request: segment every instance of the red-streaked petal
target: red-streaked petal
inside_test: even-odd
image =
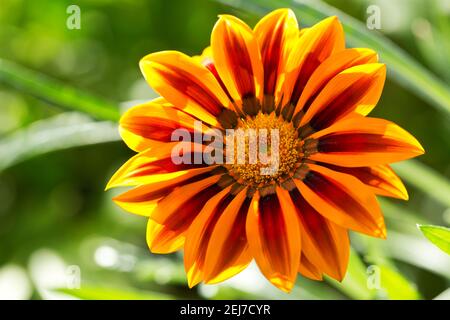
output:
[[[224,92],[225,92],[230,100],[231,101],[233,101],[233,99],[229,93],[223,81],[218,73],[218,72],[214,63],[212,51],[211,47],[210,46],[206,48],[202,52],[201,56],[195,56],[194,58],[196,59],[203,65],[212,73],[219,83]]]
[[[389,165],[380,165],[369,167],[357,167],[351,168],[347,167],[343,167],[327,164],[322,164],[325,166],[333,170],[353,175],[366,185],[370,187],[375,194],[396,198],[404,200],[408,200],[408,194],[406,189],[400,178],[398,176]]]
[[[218,220],[225,209],[230,203],[234,196],[230,192],[231,187],[228,187],[211,197],[205,204],[203,208],[191,225],[187,234],[186,239],[184,257],[184,264],[188,280],[188,285],[191,288],[200,282],[204,279],[204,265],[207,248],[209,243],[211,234]]]
[[[297,104],[295,114],[301,110],[304,114],[309,108],[317,96],[328,83],[333,78],[339,73],[349,68],[359,65],[370,63],[376,63],[378,59],[377,53],[371,49],[359,48],[352,48],[348,49],[345,49],[330,56],[322,63],[318,67],[311,76],[304,89]]]
[[[342,227],[370,235],[375,237],[386,238],[386,230],[383,216],[375,196],[370,189],[356,178],[350,175],[334,171],[318,165],[308,164],[309,171],[302,180],[294,180],[301,194],[314,209],[326,218],[332,221]]]
[[[308,260],[320,270],[337,280],[340,281],[344,278],[348,263],[350,245],[348,237],[347,230],[339,226],[327,219],[315,210],[304,198],[297,189],[293,189],[290,193],[293,203],[295,203],[300,222],[302,239],[302,254],[308,258]]]
[[[259,110],[258,102],[255,98],[262,100],[263,88],[263,67],[257,41],[251,29],[242,21],[235,17],[227,15],[221,15],[212,32],[211,39],[211,45],[215,67],[233,99],[244,111],[253,113]]]
[[[211,72],[195,59],[176,51],[162,51],[145,56],[140,62],[140,66],[143,74],[149,84],[168,101],[175,106],[211,125],[221,127],[216,118],[225,108],[231,107],[230,101]]]
[[[233,276],[241,271],[249,264],[252,259],[249,249],[245,231],[245,225],[247,214],[251,199],[246,196],[246,188],[235,197],[221,215],[215,225],[209,240],[204,263],[204,278],[206,283],[217,283],[225,280]]]
[[[304,32],[292,50],[286,63],[284,72],[286,76],[285,80],[279,89],[283,99],[282,106],[290,104],[292,109],[289,113],[291,116],[303,90],[310,77],[320,64],[326,60],[331,55],[344,49],[345,45],[343,29],[339,21],[336,17],[329,17],[316,24]]]
[[[160,147],[161,143],[170,142],[173,131],[179,129],[184,129],[193,134],[194,132],[205,133],[209,128],[195,118],[184,112],[174,107],[163,98],[158,98],[149,102],[135,106],[130,109],[121,117],[119,129],[123,139],[128,146],[135,151],[140,152],[152,147]],[[199,124],[196,129],[196,119]]]
[[[310,138],[317,139],[317,153],[313,153],[309,158],[313,160],[348,167],[372,166],[394,162],[411,158],[423,154],[424,150],[418,141],[409,133],[392,122],[382,119],[355,116],[337,122],[328,128],[311,135]]]
[[[300,260],[301,244],[301,239],[298,219],[293,205],[286,190],[277,187],[277,193],[261,197],[257,192],[253,198],[249,210],[246,225],[247,238],[249,242],[250,249],[261,271],[270,282],[282,290],[288,292],[291,290],[295,282],[296,277]]]
[[[349,114],[355,112],[366,115],[375,107],[381,95],[386,76],[386,68],[384,64],[372,63],[352,67],[343,71],[330,80],[316,98],[300,122],[300,126],[306,126],[318,131],[327,127]]]
[[[181,215],[181,211],[185,211],[189,207],[196,208],[199,213],[204,203],[199,202],[199,199],[206,200],[213,195],[221,191],[221,188],[216,184],[220,179],[220,175],[215,175],[202,180],[198,181],[176,188],[159,202],[157,207],[150,217],[159,223],[164,224],[167,219],[172,215]],[[205,196],[206,193],[209,197]]]
[[[208,165],[202,160],[200,164],[196,164],[196,157],[202,159],[205,146],[188,142],[173,142],[162,144],[158,149],[149,149],[134,156],[118,169],[108,183],[106,189],[121,186],[134,186],[169,180],[184,174],[182,171],[190,169],[202,168]],[[175,164],[172,158],[172,151],[179,150],[181,156],[185,156],[190,159],[190,163]],[[212,170],[215,167],[211,166]]]
[[[261,19],[254,28],[254,33],[259,45],[262,61],[264,68],[264,90],[265,100],[269,98],[268,104],[276,104],[279,102],[273,100],[279,79],[279,74],[282,69],[282,64],[286,61],[299,32],[298,25],[295,15],[290,9],[279,9],[271,12]],[[273,110],[266,110],[268,113]]]
[[[158,202],[157,206],[150,215],[150,219],[154,221],[148,223],[147,242],[150,249],[153,253],[169,253],[169,248],[176,250],[179,248],[180,243],[184,243],[184,239],[187,231],[196,217],[202,209],[206,201],[222,190],[216,183],[219,179],[218,175],[193,183],[182,186],[174,190],[168,195]]]
[[[152,253],[165,254],[172,253],[179,250],[183,247],[185,240],[185,233],[186,227],[181,220],[179,225],[172,222],[172,225],[166,224],[167,225],[160,224],[155,221],[151,219],[148,219],[146,235],[146,239],[148,246]]]
[[[299,266],[298,272],[302,274],[303,276],[308,278],[312,280],[323,280],[322,272],[321,272],[319,268],[318,268],[310,262],[306,256],[302,253]]]
[[[152,183],[139,186],[113,198],[114,202],[123,209],[132,213],[149,217],[153,211],[157,206],[158,201],[174,190],[174,188],[187,184],[202,180],[211,176],[213,168],[211,167],[204,167],[206,168],[192,169],[181,171],[171,179],[156,181]]]

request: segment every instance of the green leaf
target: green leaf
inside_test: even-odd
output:
[[[101,120],[107,120],[118,121],[120,114],[117,106],[101,99],[88,94],[47,76],[31,70],[10,61],[0,59],[0,83],[14,88],[23,92],[34,96],[47,102],[63,108],[79,111],[88,114],[94,118]]]
[[[450,182],[432,169],[416,160],[410,160],[393,164],[392,166],[399,175],[402,178],[407,182],[423,192],[432,198],[446,206],[450,207]]]
[[[394,262],[388,257],[387,252],[382,246],[383,242],[378,239],[357,234],[352,240],[358,240],[359,244],[364,244],[364,252],[366,252],[364,259],[367,263],[370,263],[368,270],[370,270],[370,278],[376,280],[371,282],[372,283],[371,290],[375,291],[378,298],[384,299],[403,300],[416,300],[422,298],[414,283],[412,282],[400,273],[395,266]],[[373,286],[374,282],[377,286]]]
[[[381,286],[380,290],[384,291],[384,292],[389,299],[396,300],[417,300],[421,298],[421,297],[415,286],[411,283],[400,273],[396,269],[392,267],[388,264],[379,264],[380,276],[380,282]]]
[[[165,294],[153,292],[130,290],[119,289],[115,288],[93,287],[88,287],[84,286],[79,289],[68,289],[66,288],[56,289],[56,291],[67,294],[79,299],[86,300],[163,300],[171,299],[175,298]]]
[[[84,115],[77,113],[64,113],[48,119],[38,121],[25,128],[13,133],[8,136],[1,139],[0,144],[0,172],[16,164],[28,159],[55,151],[76,147],[116,141],[120,140],[116,124],[107,121],[101,122],[96,122]]]
[[[442,226],[426,225],[418,225],[419,228],[426,237],[434,244],[438,247],[445,252],[450,255],[450,229]]]
[[[387,69],[393,80],[417,94],[442,111],[448,116],[450,115],[450,90],[448,86],[423,67],[398,46],[375,30],[369,30],[365,24],[335,8],[320,1],[316,0],[297,0],[293,1],[283,0],[248,0],[244,1],[234,0],[219,0],[219,1],[245,11],[255,13],[260,16],[280,7],[288,7],[293,10],[303,25],[311,25],[329,16],[335,15],[338,16],[344,27],[347,43],[352,47],[367,47],[373,49],[379,53],[381,60],[387,64]]]
[[[369,257],[370,264],[367,268],[363,261],[355,250],[351,250],[348,269],[346,276],[341,283],[329,278],[326,279],[335,287],[353,299],[375,299],[373,298],[402,300],[407,299],[421,299],[420,294],[415,286],[397,271],[387,257],[384,257],[380,254],[375,254],[372,250],[372,256]],[[380,240],[376,239],[377,246]]]

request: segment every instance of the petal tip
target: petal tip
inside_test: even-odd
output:
[[[387,231],[385,227],[383,227],[383,228],[379,230],[379,235],[377,236],[381,239],[386,240],[387,238]]]
[[[159,244],[156,240],[155,242],[155,237],[147,237],[147,245],[149,249],[149,251],[153,254],[168,254],[172,252],[175,252],[176,250],[169,249],[163,245]]]
[[[193,276],[189,276],[188,274],[187,279],[189,289],[191,289],[200,283],[202,281],[199,279],[195,279],[197,278]]]
[[[114,180],[116,180],[114,176],[112,177],[111,178],[106,185],[104,189],[104,191],[107,191],[115,187],[116,187],[116,183],[115,183],[116,181]]]
[[[323,21],[330,24],[339,24],[340,26],[340,21],[338,17],[339,16],[334,15],[332,16],[330,16],[323,20],[321,21]]]
[[[402,183],[402,188],[399,188],[398,190],[398,194],[397,194],[399,199],[406,201],[410,200],[409,199],[409,195],[406,189]]]
[[[330,275],[332,278],[339,282],[342,282],[344,279],[346,275],[346,269],[342,270],[341,268],[337,268],[336,271],[337,272],[333,275]]]
[[[294,281],[293,281],[289,279],[285,276],[281,275],[277,276],[276,276],[269,279],[270,282],[275,286],[286,293],[290,293],[292,290],[294,286]]]
[[[268,15],[273,14],[277,14],[281,17],[287,17],[291,16],[295,17],[295,14],[292,9],[288,8],[279,8],[269,13]]]
[[[157,53],[151,53],[146,55],[139,60],[139,66],[141,70],[142,71],[147,64],[151,63],[151,62],[153,58]]]
[[[231,16],[233,15],[225,14],[220,14],[218,15],[218,19],[217,23],[222,22],[224,23],[225,22],[229,21],[234,20],[235,17]]]
[[[217,27],[222,25],[225,24],[227,29],[228,28],[242,28],[248,32],[252,33],[253,32],[250,28],[245,22],[238,18],[232,15],[228,14],[218,14],[218,19],[213,29],[213,33]]]
[[[198,284],[204,280],[203,277],[203,273],[202,271],[198,269],[198,267],[195,261],[192,265],[187,261],[186,252],[186,246],[185,249],[184,264],[185,268],[188,287],[191,289]]]
[[[191,283],[191,280],[190,282],[188,278],[188,285],[189,289],[191,289],[197,284]]]
[[[419,155],[421,155],[425,154],[425,150],[422,145],[418,142],[417,141],[417,146],[419,153]]]

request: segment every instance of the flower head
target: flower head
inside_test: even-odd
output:
[[[220,282],[240,272],[254,259],[264,275],[272,284],[285,291],[291,291],[299,272],[307,277],[318,280],[325,274],[339,280],[343,279],[348,264],[349,250],[348,229],[381,238],[387,237],[384,221],[376,195],[408,199],[405,187],[388,164],[420,155],[424,152],[419,142],[402,128],[386,120],[366,117],[380,98],[386,75],[386,66],[378,61],[377,53],[369,49],[345,49],[343,28],[336,17],[330,17],[309,28],[299,30],[295,16],[290,9],[280,9],[272,12],[260,20],[253,30],[241,20],[229,15],[221,15],[212,32],[211,45],[199,57],[190,57],[177,51],[164,51],[148,55],[141,60],[140,66],[146,80],[162,97],[132,108],[124,114],[120,122],[120,131],[125,142],[138,153],[121,167],[109,182],[108,187],[129,186],[135,187],[113,199],[127,211],[148,217],[147,242],[153,253],[170,253],[184,248],[184,261],[189,285]],[[247,160],[252,157],[251,151],[257,141],[246,135],[240,147],[223,140],[229,162],[173,162],[174,150],[185,159],[202,159],[206,152],[211,155],[210,139],[178,142],[173,139],[173,132],[181,132],[189,137],[200,135],[211,136],[211,129],[224,133],[249,130],[267,141],[264,151],[266,155],[277,154],[276,170],[270,174],[262,174],[271,165],[259,159],[255,161],[239,161],[239,153]],[[267,136],[268,131],[275,131],[277,136]]]

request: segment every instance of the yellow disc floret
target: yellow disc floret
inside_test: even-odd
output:
[[[259,113],[253,118],[240,119],[236,129],[245,132],[244,138],[245,144],[245,159],[244,163],[238,161],[239,153],[242,149],[238,150],[239,144],[234,139],[234,162],[229,166],[230,171],[236,179],[243,184],[257,186],[261,187],[276,182],[281,182],[286,176],[290,174],[301,159],[301,153],[298,149],[300,142],[298,138],[297,132],[291,123],[278,116],[274,113],[268,114]],[[258,149],[256,162],[251,160],[250,153],[255,151],[254,147]],[[272,132],[278,135],[278,149],[275,142],[272,147]],[[277,169],[268,174],[263,172],[262,169],[275,168]],[[267,144],[260,145],[260,140],[267,136]],[[256,133],[257,140],[250,138],[249,132]],[[261,156],[266,155],[269,161],[262,162]],[[274,166],[274,161],[278,161],[276,166]],[[273,153],[274,150],[278,155]],[[266,129],[265,133],[262,129]]]

